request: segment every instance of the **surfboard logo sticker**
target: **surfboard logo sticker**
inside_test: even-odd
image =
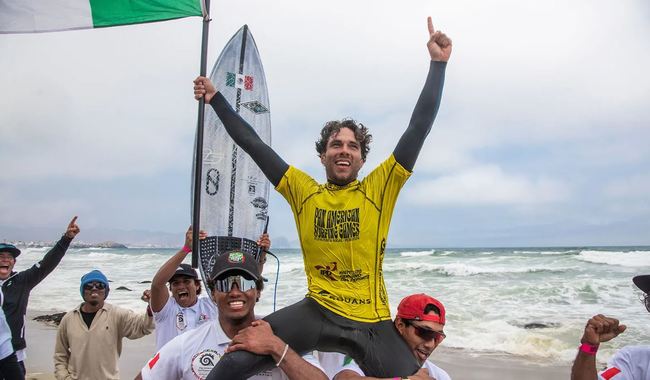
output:
[[[253,76],[241,74],[231,73],[233,72],[226,72],[226,86],[231,87],[242,89],[249,91],[253,90],[254,79]]]
[[[259,209],[256,213],[256,218],[260,220],[266,220],[268,212],[268,202],[262,197],[255,197],[251,202],[254,208]]]
[[[207,171],[206,176],[205,190],[207,194],[212,196],[217,194],[219,189],[219,184],[220,174],[217,169],[212,168]]]
[[[259,101],[255,100],[256,101],[251,101],[243,103],[241,103],[241,106],[245,107],[247,109],[256,114],[261,114],[269,112],[269,109],[261,103]]]
[[[245,256],[240,252],[230,252],[228,258],[228,262],[233,263],[244,263],[245,261]]]

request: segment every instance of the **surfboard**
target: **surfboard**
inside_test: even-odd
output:
[[[249,155],[236,145],[230,137],[214,111],[208,105],[205,112],[203,155],[201,178],[200,229],[207,232],[208,238],[200,242],[199,265],[203,279],[208,279],[216,256],[232,250],[248,252],[259,258],[259,251],[256,242],[260,235],[264,231],[267,220],[270,183]],[[243,25],[234,35],[225,46],[214,66],[210,75],[210,79],[241,117],[251,125],[264,142],[271,144],[271,125],[269,99],[263,67],[256,44],[247,25]]]

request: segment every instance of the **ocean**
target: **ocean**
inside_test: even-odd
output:
[[[592,247],[586,248],[412,249],[388,249],[385,256],[384,271],[393,316],[400,299],[409,294],[424,292],[441,300],[447,309],[446,339],[443,345],[478,355],[515,355],[534,362],[553,364],[572,363],[586,321],[593,315],[600,313],[618,318],[628,326],[628,331],[600,348],[598,360],[606,360],[617,348],[631,344],[648,344],[650,340],[650,315],[640,301],[641,293],[630,280],[634,275],[650,273],[650,247]],[[112,282],[108,302],[137,310],[145,310],[145,305],[139,298],[156,271],[177,250],[148,248],[112,249],[70,249],[57,269],[33,290],[28,309],[49,312],[67,311],[80,303],[79,278],[91,269],[101,269]],[[274,259],[270,256],[263,272],[269,280],[256,310],[259,315],[273,312],[275,293],[277,309],[303,299],[306,292],[306,282],[300,249],[273,249],[280,262],[279,269]],[[25,269],[40,259],[47,248],[26,248],[16,264],[16,270]],[[121,285],[131,290],[117,290]]]

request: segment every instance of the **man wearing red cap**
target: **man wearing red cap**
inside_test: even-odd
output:
[[[451,380],[450,376],[442,369],[427,360],[432,353],[445,337],[443,330],[445,323],[445,309],[442,303],[436,299],[425,294],[416,294],[405,297],[399,304],[394,324],[399,333],[407,344],[418,362],[423,367],[415,374],[401,379],[422,380],[428,379],[445,380]],[[366,379],[364,372],[352,359],[346,357],[342,367],[338,371],[334,378],[336,380]]]
[[[583,334],[580,347],[572,368],[571,380],[645,380],[650,379],[650,346],[644,345],[623,347],[610,359],[606,368],[598,373],[596,366],[596,354],[600,343],[609,341],[625,331],[627,326],[618,323],[617,319],[598,314],[588,321]],[[643,302],[646,308],[650,313],[650,275],[641,275],[633,278],[634,284],[644,292]]]

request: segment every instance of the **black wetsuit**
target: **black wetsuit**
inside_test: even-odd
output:
[[[11,330],[12,336],[12,344],[16,352],[26,347],[26,343],[24,335],[24,321],[30,293],[33,288],[55,269],[65,254],[72,239],[68,238],[64,235],[51,250],[46,253],[42,260],[38,262],[31,267],[21,272],[13,272],[10,276],[2,285],[2,291],[5,297],[3,307],[6,317],[7,322]]]
[[[420,367],[411,351],[397,331],[392,321],[386,320],[368,323],[355,321],[333,312],[310,298],[306,298],[300,302],[277,311],[263,319],[270,323],[275,334],[300,355],[316,349],[325,352],[341,352],[351,356],[368,376],[381,377],[407,376],[415,373]],[[426,82],[414,110],[408,127],[402,136],[393,152],[394,159],[405,169],[411,172],[425,140],[433,124],[441,99],[446,62],[431,62]],[[277,187],[289,168],[288,164],[270,147],[263,142],[248,123],[236,113],[221,94],[217,93],[210,103],[234,141],[251,156],[273,185]],[[206,380],[229,380],[244,379],[271,368],[276,364],[270,356],[258,355],[245,351],[236,351],[223,356]]]

